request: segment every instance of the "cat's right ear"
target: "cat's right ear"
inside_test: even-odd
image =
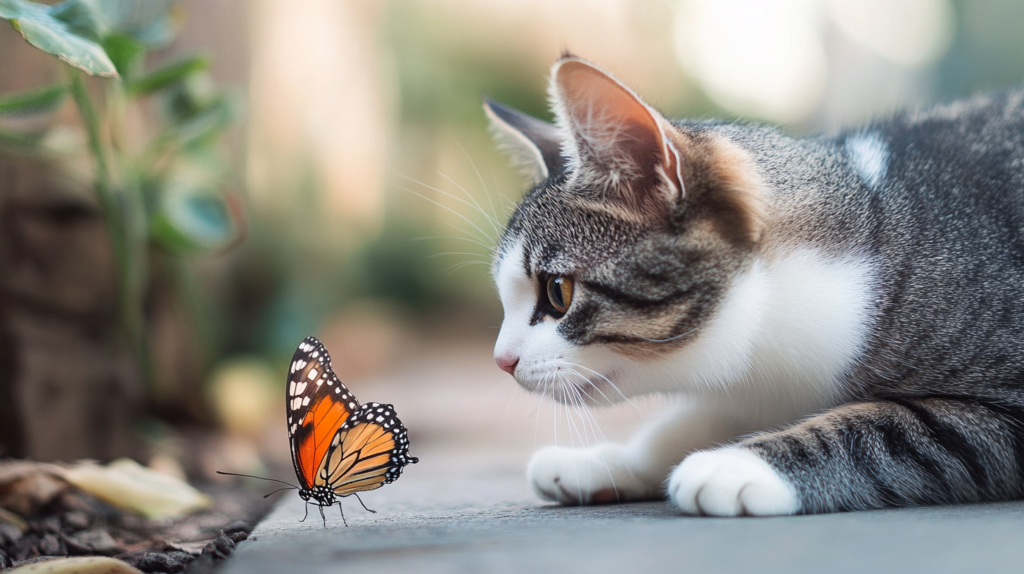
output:
[[[490,121],[492,133],[499,144],[511,157],[514,163],[525,171],[532,179],[533,183],[537,184],[564,170],[564,162],[561,156],[561,135],[558,129],[553,125],[484,97],[484,109]]]

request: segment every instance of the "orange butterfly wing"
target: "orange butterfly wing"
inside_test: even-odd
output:
[[[346,496],[356,492],[376,489],[397,479],[405,465],[419,462],[417,457],[409,456],[407,430],[395,414],[393,406],[389,404],[370,403],[363,405],[342,424],[331,443],[331,449],[317,475],[317,485],[327,485],[339,496]]]
[[[313,488],[318,470],[326,457],[335,436],[343,425],[360,406],[357,400],[331,369],[331,359],[325,347],[315,337],[306,337],[294,353],[289,369],[286,407],[288,424],[288,431],[294,468],[301,487],[305,489]]]

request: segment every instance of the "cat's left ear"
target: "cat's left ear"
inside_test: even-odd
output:
[[[640,182],[650,183],[653,176],[669,186],[670,195],[681,198],[685,193],[680,152],[670,136],[676,129],[660,113],[648,105],[631,89],[593,64],[573,56],[565,56],[552,69],[550,91],[558,122],[565,135],[566,144],[563,151],[571,166],[589,179],[615,184],[622,183],[629,193],[647,193],[639,188],[650,189],[650,185],[631,185]],[[648,197],[624,197],[631,203],[647,203]]]
[[[561,156],[562,136],[555,126],[484,97],[484,109],[490,121],[491,131],[501,146],[511,157],[513,162],[529,174],[535,185],[562,172],[564,168],[564,162]]]

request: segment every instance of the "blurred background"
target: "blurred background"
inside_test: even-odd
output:
[[[288,463],[282,401],[286,363],[302,337],[314,333],[327,345],[339,376],[360,399],[394,403],[410,431],[413,453],[462,447],[519,469],[534,446],[621,438],[667,399],[651,396],[588,415],[527,394],[492,364],[491,348],[503,316],[488,272],[492,246],[526,182],[492,146],[480,104],[483,94],[547,120],[546,71],[564,48],[605,66],[670,117],[724,117],[773,123],[794,134],[837,131],[899,107],[967,95],[978,90],[1019,85],[1024,77],[1024,3],[1013,0],[294,0],[153,0],[155,25],[126,33],[146,50],[126,51],[104,38],[123,79],[86,78],[29,44],[12,26],[0,25],[0,93],[35,93],[71,81],[70,96],[52,98],[29,113],[0,113],[0,455],[50,460],[133,456],[167,472],[209,477],[214,469],[259,473]],[[96,130],[83,119],[81,93],[93,97]],[[88,154],[107,148],[107,174]]]

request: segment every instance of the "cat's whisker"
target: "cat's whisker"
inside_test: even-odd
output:
[[[572,437],[572,432],[574,429],[579,437],[580,433],[569,410],[570,404],[575,399],[571,393],[565,392],[567,388],[571,390],[573,386],[565,381],[564,376],[560,371],[553,371],[552,373],[559,384],[564,396],[563,407],[567,422],[566,431],[569,436],[570,448],[575,448],[575,444]],[[576,458],[572,458],[572,462],[576,478],[577,496],[577,503],[582,504],[584,500],[582,492],[582,482]],[[581,435],[581,442],[584,440]]]
[[[593,384],[589,382],[587,377],[583,374],[570,367],[569,371],[577,375],[581,379],[588,382],[588,384],[604,397],[605,401],[607,401],[607,405],[600,405],[603,406],[613,406],[614,404],[600,389],[600,388]],[[577,388],[575,391],[581,395],[581,400],[584,392],[582,388]],[[590,399],[596,401],[596,398],[592,396],[589,396]]]
[[[448,211],[457,217],[461,219],[478,231],[482,235],[474,237],[487,242],[494,243],[494,239],[486,232],[470,219],[456,210],[436,200],[414,190],[400,186],[393,185],[395,188],[417,196],[439,207]],[[471,205],[464,201],[445,192],[436,189],[426,184],[421,184],[442,194],[450,196],[459,201]]]
[[[581,413],[581,418],[584,425],[589,421],[592,433],[596,441],[600,440],[607,441],[605,436],[592,412],[583,399],[582,392],[579,388],[574,387],[573,390],[577,398]],[[619,490],[617,485],[610,465],[603,451],[597,450],[604,465],[616,497],[617,502],[622,502],[619,498]],[[631,477],[635,478],[631,469],[626,468]],[[579,375],[579,373],[573,370],[573,372]],[[597,434],[601,435],[599,440]],[[589,439],[586,444],[589,446]]]
[[[497,224],[497,222],[492,215],[487,213],[476,201],[474,197],[452,178],[441,172],[435,171],[436,174],[446,179],[455,185],[471,200],[467,201],[451,193],[409,176],[399,175],[399,177],[417,185],[422,186],[435,192],[444,195],[473,209],[485,217],[489,222]]]
[[[404,179],[447,197],[464,205],[478,212],[490,223],[495,227],[495,234],[499,236],[500,232],[497,228],[497,222],[491,215],[486,213],[480,206],[465,200],[453,194],[426,183],[407,176],[399,176]],[[491,237],[488,233],[474,224],[478,230],[490,239]],[[459,213],[467,222],[473,224],[471,220]],[[442,177],[455,182],[443,174],[437,173]],[[405,189],[412,193],[418,193],[413,190]],[[450,210],[454,213],[458,213],[456,210]],[[439,203],[437,205],[444,205]]]
[[[489,267],[489,263],[485,262],[477,261],[470,261],[466,262],[462,262],[454,264],[448,267],[444,272],[447,277],[459,270],[463,268],[475,265],[481,265],[485,267]]]
[[[590,437],[592,434],[596,442],[598,439],[597,434],[594,430],[593,425],[589,423],[592,419],[592,415],[581,390],[573,384],[571,390],[574,397],[573,401],[580,416],[581,420],[581,426],[583,430],[585,445],[590,446]],[[570,370],[571,373],[579,375],[579,373],[573,370]],[[588,426],[590,431],[588,434]]]
[[[574,385],[566,381],[564,375],[559,374],[558,377],[563,389],[567,389],[572,392],[564,393],[568,401],[566,404],[566,415],[568,423],[568,428],[570,432],[570,442],[571,440],[571,431],[575,430],[581,441],[585,446],[589,444],[585,432],[581,433],[575,421],[569,412],[568,408],[571,404],[575,410],[579,411],[579,405],[578,403],[579,397],[574,394],[578,392]]]
[[[477,257],[481,255],[479,253],[471,252],[438,252],[427,256],[426,259],[434,259],[445,256],[472,256]],[[481,262],[489,264],[490,262],[484,259],[480,259],[476,262]]]
[[[602,379],[621,396],[624,402],[629,405],[639,413],[639,407],[629,398],[606,376],[581,364],[568,362],[566,363],[574,368],[582,369],[591,373]],[[595,384],[594,388],[603,395],[610,405],[614,404]]]
[[[542,392],[543,393],[539,393],[539,399],[534,413],[535,419],[534,445],[536,449],[538,443],[539,427],[539,421],[546,393]]]
[[[493,215],[487,213],[471,194],[462,186],[452,178],[441,172],[435,172],[441,177],[446,179],[458,188],[471,200],[477,211],[483,215],[491,225],[494,230],[496,236],[500,236],[501,232],[501,225]],[[486,193],[486,185],[485,187],[485,195]]]
[[[501,231],[499,230],[503,227],[497,219],[497,215],[491,194],[475,161],[460,142],[456,140],[455,142],[475,172],[483,189],[484,195],[487,199],[492,213],[491,221],[495,227],[496,234],[500,237]],[[474,198],[474,203],[480,204]],[[468,195],[468,191],[462,190]],[[496,178],[495,185],[497,187]],[[459,185],[453,181],[457,186]]]
[[[481,239],[479,235],[465,229],[459,227],[450,222],[443,222],[443,225],[462,233],[465,240],[473,242],[484,247],[487,251],[486,255],[490,258],[494,258],[497,252],[497,245],[490,245],[485,242],[490,242],[490,238],[485,238]]]
[[[410,238],[410,241],[417,242],[431,240],[446,240],[463,241],[472,243],[478,245],[487,249],[492,256],[496,246],[489,245],[470,237],[454,236],[447,236],[437,235],[435,236],[421,236]]]

